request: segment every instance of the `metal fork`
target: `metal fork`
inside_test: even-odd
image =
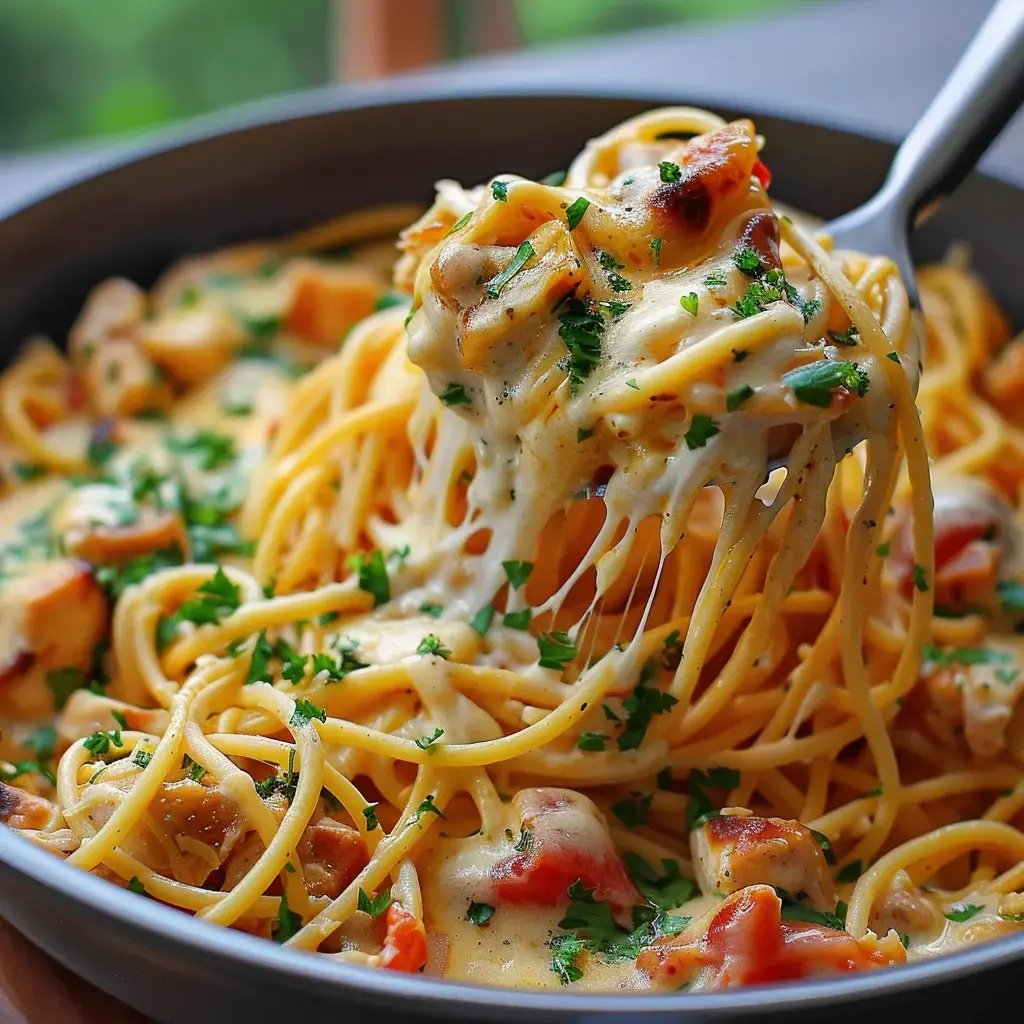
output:
[[[898,267],[913,304],[918,305],[915,277],[909,250],[909,232],[938,206],[939,202],[957,188],[1024,101],[1024,0],[997,0],[945,83],[897,151],[883,186],[867,203],[827,225],[837,247],[891,257]]]

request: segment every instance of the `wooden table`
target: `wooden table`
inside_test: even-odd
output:
[[[105,1024],[146,1024],[147,1019],[81,980],[29,943],[7,923],[0,919],[0,1024]]]

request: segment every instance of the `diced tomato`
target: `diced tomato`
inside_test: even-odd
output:
[[[782,901],[770,886],[755,885],[742,889],[725,900],[707,916],[678,936],[662,938],[641,952],[636,965],[655,981],[677,988],[685,982],[705,990],[784,981],[823,974],[862,971],[906,962],[905,951],[895,934],[880,940],[871,937],[858,941],[848,933],[812,923],[781,920]]]
[[[618,911],[643,901],[627,874],[599,810],[588,798],[569,790],[543,788],[520,791],[512,802],[520,814],[521,828],[529,836],[524,849],[498,862],[491,871],[498,901],[554,906],[565,899],[568,887],[578,879],[585,888],[596,888],[596,898],[606,901]]]
[[[427,946],[425,929],[422,922],[404,909],[400,903],[394,901],[388,909],[386,918],[387,930],[381,955],[382,965],[395,971],[418,972],[423,970],[427,962]]]
[[[752,175],[757,178],[763,188],[767,189],[771,183],[772,175],[767,166],[759,159],[754,164],[752,171]]]

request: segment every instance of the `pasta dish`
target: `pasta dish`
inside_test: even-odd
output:
[[[376,207],[277,242],[244,244],[178,262],[148,291],[120,277],[95,286],[67,339],[29,338],[0,383],[0,822],[70,864],[200,919],[333,959],[495,985],[601,990],[699,991],[899,965],[1014,932],[1024,926],[1024,560],[1018,505],[1024,476],[1024,348],[961,252],[919,272],[922,317],[889,258],[838,250],[814,222],[774,206],[754,124],[676,107],[645,113],[590,142],[566,172],[537,182],[506,173],[473,188],[442,180],[431,208]]]

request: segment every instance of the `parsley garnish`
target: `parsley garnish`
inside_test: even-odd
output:
[[[488,604],[475,613],[469,623],[472,629],[482,636],[486,634],[492,624],[495,614],[495,609],[493,605]]]
[[[151,763],[153,756],[152,752],[140,749],[136,749],[133,754],[132,762],[144,770]]]
[[[527,561],[504,561],[502,564],[509,584],[514,591],[525,583],[529,577],[534,567],[534,563]]]
[[[488,298],[497,299],[505,285],[518,273],[535,254],[533,247],[529,241],[523,241],[518,247],[510,263],[497,275],[485,284],[484,289],[485,294]]]
[[[503,624],[510,628],[520,630],[526,630],[531,620],[532,611],[529,607],[512,612],[506,612],[503,617]]]
[[[936,664],[941,667],[947,667],[953,664],[958,664],[966,666],[985,664],[1006,664],[1012,660],[1012,656],[1007,653],[983,647],[979,648],[961,647],[944,649],[932,644],[924,644],[921,650],[922,659]]]
[[[533,840],[532,830],[524,827],[520,829],[520,834],[518,839],[513,848],[518,852],[523,853],[528,852],[532,846]]]
[[[847,909],[847,905],[842,901],[838,902],[834,913],[818,911],[807,906],[794,896],[777,887],[773,887],[782,902],[781,916],[783,920],[792,921],[803,921],[822,925],[835,930],[844,930]]]
[[[38,728],[25,739],[22,745],[26,748],[32,750],[41,759],[48,759],[54,752],[57,737],[55,729],[50,725],[43,725]]]
[[[591,437],[594,432],[594,428],[585,429],[581,428],[578,428],[576,438],[577,436],[577,443],[581,443]]]
[[[86,685],[86,675],[79,667],[66,666],[47,672],[46,677],[47,685],[53,695],[55,710],[60,711],[74,691]]]
[[[46,475],[47,471],[45,466],[38,464],[14,463],[11,468],[15,475],[21,480],[27,482],[33,481]]]
[[[704,414],[694,414],[690,426],[683,436],[689,450],[694,450],[706,446],[708,440],[720,432],[719,428],[712,418]]]
[[[189,621],[195,625],[218,624],[223,617],[237,610],[240,604],[240,588],[231,582],[220,566],[212,577],[197,588],[197,596],[184,602],[172,616],[161,618],[158,623],[157,634],[158,647],[162,648],[174,638],[178,624]]]
[[[438,657],[447,660],[451,654],[451,650],[443,646],[442,641],[434,634],[430,633],[421,639],[416,649],[415,653],[419,655]]]
[[[457,405],[472,405],[472,399],[466,391],[464,385],[453,382],[448,384],[445,390],[439,397],[443,404],[450,407]]]
[[[275,649],[275,653],[282,661],[282,678],[293,684],[297,684],[304,680],[308,657],[301,655],[284,640],[278,639]]]
[[[869,384],[869,376],[854,363],[843,361],[821,360],[788,372],[781,377],[782,383],[792,388],[797,399],[805,403],[821,408],[828,408],[834,391],[841,387],[854,392],[862,398],[867,392]]]
[[[421,737],[415,740],[416,746],[425,751],[429,748],[444,734],[444,730],[440,727],[436,727],[432,735]]]
[[[670,790],[672,781],[672,773],[670,765],[660,769],[656,776],[656,783],[659,790]]]
[[[602,315],[591,310],[580,300],[572,299],[567,303],[566,311],[559,316],[560,327],[558,333],[569,353],[569,377],[571,394],[576,395],[580,387],[601,360],[601,336],[605,329]]]
[[[472,211],[465,214],[455,222],[449,230],[448,235],[452,234],[464,227],[468,224],[472,217]]]
[[[262,630],[259,634],[255,643],[245,683],[249,684],[258,681],[269,681],[268,665],[270,657],[274,654],[274,649],[267,639],[266,630]]]
[[[576,645],[566,632],[552,632],[550,633],[541,633],[537,641],[540,654],[539,663],[540,667],[562,671],[566,664],[570,663],[577,655]]]
[[[390,583],[383,555],[380,550],[375,550],[368,555],[358,554],[350,558],[350,565],[358,576],[358,585],[360,589],[372,595],[374,599],[373,607],[377,607],[388,602],[390,598]]]
[[[327,717],[326,710],[317,706],[307,699],[301,698],[295,702],[293,713],[288,723],[293,727],[298,728],[306,726],[314,719],[325,722]]]
[[[647,824],[647,815],[653,798],[653,794],[643,795],[636,793],[629,797],[610,805],[611,812],[629,829]]]
[[[282,892],[279,907],[276,925],[272,926],[272,936],[275,942],[282,945],[297,932],[301,926],[302,920],[300,915],[289,910],[286,894]]]
[[[581,221],[591,203],[585,197],[579,197],[571,204],[566,208],[566,217],[568,225],[570,231],[575,229]]]
[[[850,330],[837,332],[829,331],[828,333],[833,342],[839,346],[853,347],[857,345],[859,340],[859,332],[855,325],[851,325]]]
[[[670,161],[661,161],[659,164],[659,173],[661,182],[666,183],[674,183],[681,181],[681,169],[679,165]]]
[[[550,947],[552,951],[552,960],[551,969],[556,975],[562,985],[567,985],[582,978],[582,970],[575,965],[575,959],[585,946],[582,940],[570,935],[555,935],[550,941]]]
[[[710,289],[724,287],[727,285],[727,279],[723,273],[719,271],[714,271],[704,278],[704,285]]]
[[[926,570],[921,566],[915,563],[913,567],[913,574],[914,584],[917,590],[923,592],[927,592],[929,588],[928,580]]]
[[[656,267],[660,267],[660,260],[662,244],[662,238],[655,238],[650,243],[650,249],[652,250],[654,259],[654,264]]]
[[[468,908],[465,920],[478,926],[484,926],[488,922],[495,912],[494,906],[485,903],[471,902]]]
[[[665,871],[665,875],[659,875],[655,869],[639,855],[627,850],[622,856],[631,878],[639,890],[649,901],[662,910],[669,910],[681,906],[693,898],[697,890],[696,884],[681,874],[678,863],[670,859],[662,859],[661,864]]]
[[[760,253],[749,245],[738,250],[733,256],[733,261],[737,268],[745,274],[749,276],[757,276],[762,270]]]
[[[680,304],[684,310],[694,317],[697,315],[699,302],[699,298],[696,292],[691,292],[680,296]]]
[[[837,863],[836,858],[831,845],[831,841],[828,836],[813,829],[809,829],[811,834],[822,850],[828,864],[833,865]]]
[[[547,186],[556,187],[560,187],[564,182],[567,176],[565,171],[555,171],[540,179],[540,183]]]
[[[144,896],[147,895],[144,885],[140,879],[136,876],[132,876],[127,885],[128,890],[135,894]]]
[[[366,821],[366,831],[372,831],[381,826],[380,825],[376,812],[379,802],[372,802],[362,809],[362,813]]]
[[[726,398],[726,405],[727,411],[734,411],[750,398],[754,394],[754,390],[751,385],[744,383],[738,388],[727,393]]]
[[[618,748],[623,751],[639,748],[654,715],[665,713],[678,703],[676,697],[646,685],[654,675],[655,667],[653,661],[645,665],[637,685],[633,693],[623,701],[623,709],[627,716],[626,727],[617,739]]]
[[[325,627],[337,621],[340,617],[340,613],[336,611],[330,611],[318,615],[317,622],[320,627]]]
[[[390,888],[371,899],[361,887],[358,891],[357,904],[357,910],[367,914],[374,919],[378,918],[388,909],[392,902],[391,892]]]
[[[418,824],[425,813],[433,813],[442,819],[446,819],[446,815],[434,804],[434,794],[428,794],[418,807],[413,818],[411,819],[411,823]]]
[[[420,613],[435,619],[440,619],[444,612],[444,606],[438,603],[422,603],[418,609]]]
[[[578,749],[589,752],[593,752],[604,751],[607,737],[604,734],[596,732],[583,732],[579,737],[577,743]]]
[[[491,193],[495,201],[508,202],[508,182],[495,180],[491,184]]]
[[[627,386],[634,390],[640,391],[640,389],[638,384],[634,378],[630,378],[625,382]]]
[[[729,789],[736,787],[740,780],[739,772],[734,769],[719,767],[713,767],[704,772],[697,769],[692,770],[688,778],[689,796],[685,817],[687,832],[703,824],[708,818],[718,815],[718,809],[707,794],[706,789],[710,787]]]
[[[237,456],[234,439],[231,435],[220,434],[205,428],[186,438],[168,437],[165,442],[168,449],[176,453],[187,453],[195,455],[200,468],[210,471],[233,462]]]
[[[844,866],[836,875],[836,881],[842,883],[856,882],[863,872],[862,861],[857,859]]]
[[[111,746],[122,747],[122,741],[120,729],[109,731],[97,731],[93,733],[83,741],[83,746],[92,754],[98,756],[108,753]]]
[[[957,923],[967,921],[985,908],[981,905],[977,905],[972,903],[956,904],[948,910],[944,912],[944,916],[949,920]]]

